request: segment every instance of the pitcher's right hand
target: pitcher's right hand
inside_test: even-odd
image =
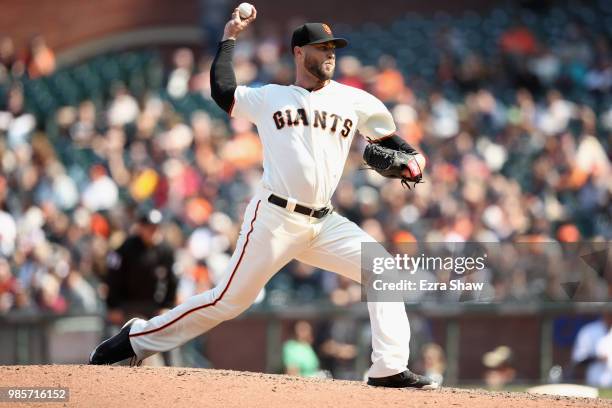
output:
[[[257,10],[253,5],[253,12],[249,17],[245,19],[241,19],[239,15],[239,11],[238,7],[233,10],[232,17],[225,25],[224,32],[223,41],[230,39],[235,40],[240,33],[251,23],[255,20],[257,15]]]

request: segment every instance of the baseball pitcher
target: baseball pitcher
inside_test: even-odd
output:
[[[258,88],[237,85],[232,65],[233,51],[238,35],[256,19],[256,9],[248,18],[240,19],[238,7],[227,24],[211,70],[212,95],[217,104],[232,117],[247,119],[256,125],[264,150],[262,183],[246,210],[238,242],[224,278],[215,288],[195,296],[166,313],[148,320],[131,319],[117,335],[100,344],[90,355],[90,364],[110,364],[129,358],[138,360],[179,346],[247,309],[270,278],[287,263],[293,259],[361,281],[361,242],[376,242],[354,223],[333,211],[330,201],[342,174],[352,140],[357,131],[371,142],[364,155],[366,162],[379,173],[406,182],[419,182],[425,159],[394,133],[396,129],[391,115],[381,101],[364,91],[332,81],[335,65],[335,49],[347,46],[346,39],[334,37],[329,25],[318,23],[303,24],[292,33],[291,48],[294,57],[296,79],[294,85],[284,86],[271,84]],[[368,373],[369,385],[399,388],[406,387],[433,389],[439,384],[407,370],[410,333],[409,323],[403,302],[369,302],[368,307],[372,330],[372,364]]]

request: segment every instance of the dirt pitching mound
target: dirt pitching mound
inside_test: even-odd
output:
[[[201,407],[264,407],[268,408],[285,407],[386,407],[467,407],[472,408],[501,406],[506,407],[612,407],[612,400],[536,396],[522,393],[496,393],[479,390],[465,390],[445,388],[435,391],[373,388],[359,382],[297,378],[288,376],[229,371],[177,368],[86,366],[81,365],[59,366],[0,366],[0,387],[69,387],[70,398],[68,403],[0,403],[0,407],[49,407],[58,406],[75,407],[166,408]]]

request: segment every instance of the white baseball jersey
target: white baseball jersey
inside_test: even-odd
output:
[[[238,86],[235,93],[231,116],[248,120],[256,125],[263,145],[263,186],[279,195],[293,198],[307,206],[320,208],[328,205],[341,177],[354,135],[357,130],[365,136],[375,139],[392,134],[395,130],[392,115],[381,101],[365,91],[333,81],[313,92],[297,86],[266,85],[260,88]]]
[[[357,225],[336,212],[332,212],[321,218],[310,217],[268,202],[270,191],[312,207],[321,207],[328,204],[341,176],[353,136],[358,129],[365,136],[375,139],[391,134],[396,130],[391,115],[378,99],[360,90],[331,81],[324,88],[310,92],[298,86],[267,85],[261,88],[237,87],[231,116],[247,119],[257,125],[264,149],[264,173],[262,186],[257,191],[247,207],[236,247],[222,279],[214,288],[194,296],[167,312],[148,321],[137,319],[131,327],[129,335],[131,345],[137,358],[141,359],[158,352],[172,349],[240,314],[250,306],[265,285],[278,270],[294,259],[315,267],[337,273],[357,282],[361,281],[361,246],[363,242],[375,243],[374,239]],[[403,302],[368,302],[372,333],[372,364],[367,374],[374,379],[394,375],[405,371],[409,356],[410,327]]]

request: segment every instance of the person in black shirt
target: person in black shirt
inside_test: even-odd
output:
[[[120,326],[125,322],[127,316],[137,316],[148,319],[152,318],[165,309],[172,308],[175,304],[177,279],[173,272],[174,254],[170,247],[162,243],[157,243],[156,237],[162,217],[160,211],[154,210],[141,215],[135,229],[135,233],[129,236],[117,250],[110,253],[107,258],[108,273],[107,278],[108,289],[107,304],[107,320],[111,325]]]

